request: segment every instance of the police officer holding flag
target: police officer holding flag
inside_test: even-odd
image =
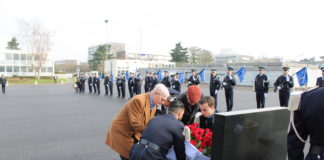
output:
[[[283,72],[283,75],[279,76],[274,84],[275,89],[275,93],[278,89],[279,90],[279,94],[280,106],[284,107],[288,107],[288,103],[290,98],[290,91],[294,86],[294,82],[293,77],[288,74],[290,68],[288,67],[284,67],[282,68]]]
[[[257,108],[264,108],[265,106],[265,99],[267,96],[269,88],[269,80],[267,76],[267,75],[264,74],[265,70],[265,67],[258,67],[259,71],[259,72],[255,79],[254,83],[256,95]]]

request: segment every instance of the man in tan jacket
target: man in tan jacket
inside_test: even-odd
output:
[[[120,154],[121,160],[127,160],[129,157],[129,153],[133,144],[137,143],[139,140],[143,131],[150,120],[155,116],[156,106],[160,104],[164,104],[169,96],[169,91],[163,84],[159,84],[155,86],[152,92],[150,92],[138,95],[129,100],[121,110],[119,114],[115,118],[112,122],[107,134],[105,143],[115,151]]]

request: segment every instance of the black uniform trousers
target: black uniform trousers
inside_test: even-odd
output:
[[[97,93],[100,94],[100,83],[97,83],[96,85],[97,89]]]
[[[217,98],[217,94],[215,94],[215,90],[217,89],[214,89],[210,88],[210,96],[212,96],[215,100],[215,111],[216,113],[217,106],[217,102],[218,102]]]
[[[132,98],[134,93],[134,87],[130,86],[128,86],[128,87],[130,98]]]
[[[256,91],[256,96],[257,108],[264,108],[265,106],[265,92],[263,91]]]
[[[134,87],[134,92],[136,95],[141,94],[141,85],[138,85]]]
[[[112,82],[108,84],[109,86],[110,94],[112,97],[113,93],[113,83]]]
[[[279,92],[279,96],[280,106],[284,107],[288,107],[288,105],[290,97],[290,92]]]
[[[97,92],[97,88],[94,82],[93,86],[94,92],[95,94]]]
[[[148,87],[144,87],[145,91],[145,93],[150,92],[150,88]]]
[[[108,95],[108,87],[109,89],[108,84],[104,84],[105,88],[105,95]]]
[[[5,93],[5,89],[6,85],[4,84],[2,84],[2,93]]]
[[[143,144],[137,144],[133,146],[131,150],[131,154],[132,156],[130,160],[169,160],[166,157],[161,154],[162,153],[158,151],[153,149],[154,148],[147,147]]]
[[[123,99],[125,96],[125,86],[123,85],[117,85],[118,97],[122,96]],[[120,94],[120,92],[121,92],[121,93]]]
[[[227,109],[227,111],[232,111],[233,105],[233,89],[225,89],[225,94]]]
[[[89,93],[92,93],[92,83],[91,86],[89,83],[88,85],[89,89]]]

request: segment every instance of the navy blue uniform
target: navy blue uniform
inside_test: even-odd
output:
[[[215,101],[215,110],[217,107],[217,100],[218,90],[219,92],[221,85],[221,81],[220,83],[219,77],[215,76],[211,76],[210,79],[210,96],[214,97]]]
[[[171,88],[179,92],[180,94],[181,92],[181,84],[179,80],[174,78],[171,80]]]
[[[275,92],[277,88],[278,87],[282,88],[279,91],[279,96],[280,106],[284,107],[288,107],[288,103],[290,98],[290,91],[294,86],[294,81],[292,77],[288,75],[282,75],[281,76],[277,78],[276,82],[274,84],[275,88]],[[288,79],[287,77],[288,76]]]
[[[93,87],[97,88],[95,90],[95,94],[97,90],[98,95],[99,93],[100,95],[100,79],[98,77],[94,77],[94,82],[95,86]]]
[[[93,93],[92,92],[93,78],[90,76],[88,79],[88,81],[89,93]]]
[[[255,87],[256,96],[257,108],[264,108],[265,106],[265,94],[267,94],[269,89],[269,81],[268,77],[264,74],[262,75],[258,74],[255,79],[254,85]]]
[[[158,84],[158,79],[154,77],[152,79],[152,84],[151,82],[152,88],[151,86],[152,90],[153,90],[156,84]]]
[[[134,81],[134,77],[129,77],[128,82],[128,87],[130,98],[132,98],[134,93],[134,85],[135,87]]]
[[[191,75],[188,80],[188,87],[192,85],[199,85],[200,84],[200,80],[198,76],[196,74],[195,76]]]
[[[134,79],[134,92],[136,95],[141,94],[141,87],[142,79],[140,75],[137,75]]]
[[[316,85],[320,87],[324,87],[324,76],[322,77],[318,77],[316,83]]]
[[[234,95],[233,91],[235,84],[236,86],[236,81],[234,77],[233,78],[233,74],[231,77],[228,75],[226,75],[222,83],[222,85],[225,90],[225,94],[227,109],[227,111],[232,111],[233,105],[233,93]]]
[[[168,160],[165,156],[169,149],[173,144],[175,153],[178,160],[186,160],[184,141],[185,139],[183,133],[184,126],[181,122],[176,119],[174,115],[170,114],[165,115],[161,115],[154,118],[149,122],[147,126],[143,132],[140,142],[134,145],[131,150],[130,155],[130,160]],[[145,142],[153,143],[153,145],[149,145],[148,144],[146,148]]]
[[[125,84],[126,80],[125,77],[120,77],[118,78],[117,78],[116,82],[118,94],[118,97],[122,96],[122,98],[125,98]]]
[[[106,95],[108,95],[109,83],[110,80],[109,76],[106,76],[104,80],[105,94]]]
[[[96,84],[97,86],[96,79],[98,78],[94,77],[92,78],[93,84],[93,86],[92,84],[94,91],[94,93],[97,93],[97,88]]]
[[[85,77],[82,76],[80,79],[80,92],[84,93],[85,91],[85,81],[86,81]]]
[[[0,80],[2,88],[2,93],[5,93],[6,81],[6,79],[4,78],[0,78]]]
[[[152,77],[148,76],[145,77],[145,82],[144,86],[145,92],[149,92],[153,89],[151,88],[152,86]]]
[[[324,105],[323,101],[324,97],[324,88],[321,87],[310,91],[302,93],[299,109],[294,112],[294,120],[296,128],[300,136],[305,140],[309,136],[311,145],[310,150],[305,160],[324,160]],[[303,151],[305,144],[299,140],[292,128],[291,129],[287,136],[288,144],[288,156],[289,160],[304,160],[304,155]]]
[[[164,77],[161,82],[163,84],[167,87],[169,87],[167,88],[171,87],[171,79],[167,76],[168,77]]]

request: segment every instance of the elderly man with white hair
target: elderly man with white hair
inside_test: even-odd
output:
[[[167,88],[162,84],[157,84],[154,89],[150,92],[134,96],[134,97],[127,102],[120,112],[115,118],[112,122],[107,135],[105,143],[115,151],[120,154],[121,160],[125,160],[129,159],[129,153],[133,145],[139,141],[142,133],[146,127],[148,123],[155,115],[157,105],[164,104],[169,96],[169,92]]]

